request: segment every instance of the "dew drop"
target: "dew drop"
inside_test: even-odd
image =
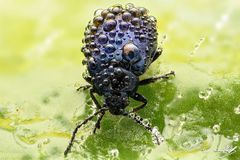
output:
[[[125,12],[122,14],[122,18],[124,21],[128,21],[127,22],[131,20],[132,16],[131,13],[127,12]]]
[[[158,130],[159,129],[155,126],[154,128],[153,126],[152,133],[152,140],[154,144],[158,144],[159,145],[164,142],[164,138],[163,138]]]
[[[140,19],[138,18],[133,18],[131,22],[134,26],[140,25]]]
[[[219,133],[220,131],[220,124],[215,124],[212,128],[214,133]]]
[[[103,26],[104,31],[108,32],[114,29],[115,29],[116,25],[116,21],[114,20],[107,20],[104,24],[104,28]]]
[[[124,31],[128,30],[129,26],[129,24],[128,23],[123,21],[123,22],[120,23],[119,28],[123,31]]]
[[[116,147],[115,149],[112,149],[108,151],[109,155],[112,157],[117,158],[119,155],[119,151]]]
[[[94,25],[98,27],[98,26],[102,24],[104,19],[102,18],[104,17],[98,16],[94,18],[93,21]]]
[[[213,88],[210,87],[206,89],[207,90],[201,91],[199,93],[199,98],[205,100],[207,100],[209,98],[213,91]]]
[[[99,34],[98,41],[100,44],[106,44],[108,40],[108,37],[106,35],[102,34],[100,36]]]
[[[104,9],[98,9],[94,12],[94,16],[100,16],[103,10]]]
[[[107,44],[105,48],[105,52],[107,53],[111,53],[115,51],[116,50],[114,46],[111,44]]]
[[[115,19],[115,15],[112,13],[108,13],[106,16],[107,21],[108,20],[111,19]]]
[[[240,137],[240,135],[237,133],[236,132],[233,136],[233,140],[234,142],[238,142]]]

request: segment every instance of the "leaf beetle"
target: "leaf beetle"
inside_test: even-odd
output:
[[[90,95],[98,110],[81,123],[77,125],[72,134],[72,137],[64,153],[65,157],[70,151],[77,132],[80,127],[85,124],[94,117],[98,115],[98,118],[94,128],[93,133],[100,128],[100,123],[106,111],[108,111],[112,114],[125,116],[131,119],[152,133],[158,145],[164,138],[159,138],[160,136],[159,132],[149,124],[144,124],[142,120],[144,119],[134,113],[146,106],[148,100],[142,95],[137,92],[138,86],[140,86],[155,82],[160,79],[168,79],[176,74],[172,71],[168,73],[160,76],[152,77],[140,81],[138,77],[145,73],[148,68],[162,53],[162,48],[157,46],[157,38],[158,34],[156,25],[157,21],[155,17],[148,15],[148,10],[143,7],[136,7],[132,4],[127,4],[124,8],[120,5],[115,5],[103,10],[97,10],[92,21],[90,21],[85,30],[83,42],[84,44],[81,50],[84,54],[85,58],[82,63],[87,66],[87,76],[82,77],[90,84],[88,85],[79,87],[77,90],[90,90]],[[125,108],[129,105],[129,98],[142,102],[142,104],[131,111],[127,111]],[[95,97],[94,93],[104,97],[104,102],[102,107]]]

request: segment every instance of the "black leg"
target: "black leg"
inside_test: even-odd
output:
[[[90,88],[92,86],[92,79],[90,76],[83,76],[84,79],[90,84],[91,84],[91,85],[87,85],[81,86],[75,90],[79,91],[82,90],[80,89],[86,90]]]
[[[155,128],[152,128],[150,123],[146,122],[144,122],[144,119],[134,113],[125,112],[124,111],[123,116],[125,116],[133,120],[138,124],[142,126],[147,130],[150,132],[151,132],[154,143],[158,144],[159,146],[164,140],[164,139],[160,134],[158,130],[154,127]]]
[[[97,129],[100,129],[100,124],[103,117],[105,113],[106,112],[101,112],[99,115],[98,119],[95,125],[95,127],[93,131],[93,134],[95,134]]]
[[[158,49],[155,53],[153,58],[152,61],[153,63],[162,53],[162,48],[158,48]]]
[[[92,86],[90,85],[83,85],[85,86],[80,86],[80,87],[76,89],[76,91],[80,91],[82,88],[82,90],[86,90],[90,88]]]
[[[137,101],[143,102],[143,104],[133,109],[132,112],[136,112],[141,109],[145,107],[147,103],[147,99],[145,97],[138,93],[136,93],[132,96],[130,97]]]
[[[67,155],[70,151],[73,144],[73,142],[77,133],[79,128],[83,125],[85,124],[95,116],[102,112],[104,112],[108,109],[104,108],[101,108],[101,109],[97,111],[92,115],[87,118],[81,123],[77,125],[72,134],[71,140],[70,141],[64,153],[65,157],[67,156]]]
[[[148,78],[148,79],[141,80],[139,83],[139,85],[144,85],[149,84],[161,79],[168,79],[172,76],[175,76],[175,72],[173,71],[172,71],[168,73],[160,76]]]
[[[94,95],[94,89],[90,89],[90,95],[97,108],[100,109],[101,107],[101,106]]]

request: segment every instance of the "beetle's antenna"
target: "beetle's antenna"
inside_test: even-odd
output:
[[[150,132],[151,132],[153,141],[154,143],[160,145],[162,142],[163,144],[164,139],[161,135],[157,128],[158,127],[154,127],[152,128],[150,123],[146,122],[145,121],[145,120],[138,115],[133,112],[125,112],[123,115],[128,117],[133,120],[137,123],[142,126]]]
[[[97,111],[93,114],[87,118],[81,123],[77,125],[72,134],[72,136],[67,148],[66,149],[64,153],[65,158],[70,151],[73,144],[73,142],[77,133],[79,128],[83,125],[85,124],[95,116],[99,114],[100,113],[102,113],[106,111],[107,110],[109,109],[106,108],[101,108],[101,109]]]

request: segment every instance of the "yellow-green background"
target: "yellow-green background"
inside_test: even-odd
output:
[[[214,160],[223,159],[240,160],[240,143],[237,138],[240,133],[240,116],[236,111],[240,101],[240,82],[239,78],[240,62],[240,0],[199,0],[195,1],[185,0],[134,0],[130,1],[96,0],[86,1],[68,0],[10,0],[6,1],[0,0],[0,159],[6,160],[55,159],[63,159],[63,153],[75,124],[92,113],[91,107],[92,103],[87,92],[76,93],[75,88],[81,84],[86,84],[81,76],[84,69],[81,63],[83,56],[80,50],[84,29],[96,9],[109,7],[114,4],[125,4],[130,2],[138,6],[144,6],[150,10],[150,14],[156,16],[158,23],[159,41],[163,35],[168,36],[163,45],[164,53],[150,68],[142,78],[174,70],[176,74],[175,78],[167,82],[160,82],[139,88],[139,92],[145,95],[150,102],[145,109],[139,112],[142,117],[147,118],[163,132],[166,142],[158,147],[153,145],[149,134],[144,129],[127,119],[107,114],[103,121],[101,130],[97,130],[97,135],[90,135],[95,122],[91,122],[78,133],[78,143],[74,144],[73,153],[69,155],[68,159],[134,159],[167,160]],[[234,153],[227,153],[227,147],[234,148]],[[221,126],[218,132],[212,128],[217,125]],[[118,157],[111,154],[118,149]],[[131,108],[139,103],[132,102]]]

